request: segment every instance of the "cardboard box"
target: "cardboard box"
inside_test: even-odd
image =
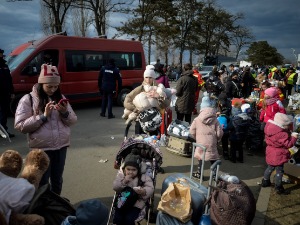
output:
[[[169,136],[169,140],[166,149],[171,152],[175,154],[182,155],[180,156],[190,157],[192,154],[192,142],[191,142],[187,140],[181,139],[177,137],[171,136]]]

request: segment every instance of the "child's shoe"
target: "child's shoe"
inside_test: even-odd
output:
[[[286,195],[290,194],[290,191],[285,190],[283,186],[282,185],[280,186],[275,186],[275,190],[278,195]]]
[[[201,177],[201,173],[199,172],[193,172],[192,175],[193,178],[200,179]]]
[[[262,187],[270,187],[271,185],[271,184],[270,180],[267,180],[263,178],[261,184]]]

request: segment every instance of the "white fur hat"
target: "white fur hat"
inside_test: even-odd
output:
[[[148,77],[152,77],[154,79],[156,78],[156,74],[154,70],[156,68],[152,65],[148,65],[147,64],[146,69],[144,72],[144,78]]]

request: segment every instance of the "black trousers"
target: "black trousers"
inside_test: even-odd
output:
[[[237,140],[231,140],[230,157],[230,158],[232,162],[236,162],[236,160],[241,161],[239,162],[243,162],[243,146],[244,140],[239,140],[239,139]],[[237,155],[238,153],[238,157]]]
[[[184,114],[177,111],[176,113],[177,115],[177,119],[181,121],[185,121],[189,123],[190,125],[191,123],[191,121],[192,113],[188,114]]]

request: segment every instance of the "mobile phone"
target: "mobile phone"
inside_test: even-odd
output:
[[[62,99],[57,103],[59,104],[66,103],[70,101],[67,99]]]

